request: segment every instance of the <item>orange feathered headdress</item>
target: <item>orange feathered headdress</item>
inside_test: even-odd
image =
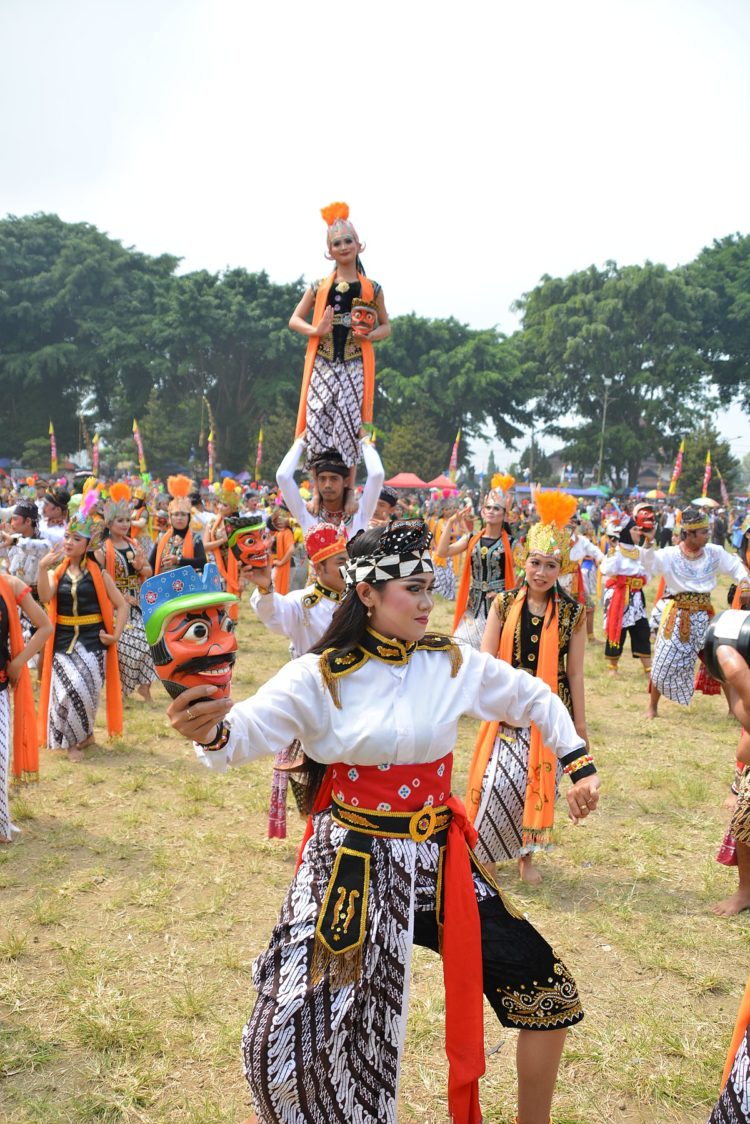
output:
[[[108,525],[118,518],[130,519],[130,511],[131,489],[125,482],[114,482],[109,489],[109,499],[104,509],[104,521]]]
[[[566,527],[577,508],[576,498],[557,489],[553,491],[535,491],[534,501],[540,521],[531,527],[528,533],[526,543],[526,556],[531,552],[559,558],[563,569],[568,564],[570,549],[570,534]]]
[[[349,206],[344,202],[334,202],[325,207],[321,208],[321,214],[328,227],[328,233],[327,237],[330,245],[331,238],[334,231],[338,226],[343,226],[350,231],[358,247],[361,247],[360,240],[358,235],[353,225],[349,220]]]
[[[235,509],[239,507],[242,496],[242,488],[233,478],[225,477],[222,482],[221,489],[218,494],[218,501],[229,506]]]
[[[192,506],[190,499],[190,494],[193,487],[192,481],[187,477],[183,475],[169,476],[167,482],[167,488],[171,498],[168,508],[170,513],[179,512],[190,513]]]
[[[491,488],[494,490],[499,490],[506,493],[515,483],[515,477],[509,474],[495,473],[492,478],[491,483]]]

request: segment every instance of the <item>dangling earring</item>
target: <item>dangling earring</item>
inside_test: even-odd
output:
[[[369,620],[372,616],[372,611],[371,607],[368,607],[367,612],[367,617]]]

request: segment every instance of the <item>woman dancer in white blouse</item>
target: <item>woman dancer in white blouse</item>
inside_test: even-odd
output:
[[[432,604],[433,570],[426,527],[419,520],[366,531],[350,543],[346,577],[348,593],[318,647],[285,666],[250,699],[236,704],[210,698],[212,688],[192,688],[173,701],[168,712],[176,730],[198,742],[199,757],[218,771],[279,750],[297,736],[310,759],[310,789],[317,792],[311,830],[269,946],[253,966],[258,999],[243,1036],[243,1053],[258,1120],[264,1124],[348,1124],[353,1120],[396,1122],[399,1071],[405,1031],[410,951],[414,942],[442,951],[446,989],[446,1048],[449,1060],[448,1109],[455,1124],[479,1124],[478,1079],[484,1070],[482,990],[503,1024],[518,1029],[519,1124],[548,1124],[555,1079],[567,1029],[583,1017],[574,979],[543,938],[507,902],[469,850],[477,838],[459,801],[451,795],[452,751],[461,714],[540,727],[546,744],[567,764],[586,751],[564,707],[545,684],[488,655],[426,632]],[[573,820],[587,816],[598,801],[598,777],[592,774],[569,788],[568,799]]]

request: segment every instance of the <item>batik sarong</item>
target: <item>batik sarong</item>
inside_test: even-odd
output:
[[[684,609],[678,610],[678,616],[688,618],[687,627],[680,621],[669,630],[665,627],[670,618],[670,602],[666,601],[655,645],[653,665],[651,671],[651,683],[665,697],[686,707],[693,697],[696,659],[703,647],[710,616],[707,610],[688,611]]]
[[[0,691],[0,840],[10,841],[15,833],[21,830],[11,823],[9,805],[9,788],[10,760],[12,740],[12,725],[9,695],[9,688]]]
[[[55,653],[53,657],[48,725],[48,746],[52,749],[69,749],[81,744],[93,733],[97,708],[104,681],[104,651],[88,651],[78,642],[70,653]]]
[[[130,604],[128,621],[118,644],[118,657],[122,694],[125,698],[142,686],[149,686],[158,679],[156,674],[144,628],[141,610]]]
[[[329,359],[317,354],[315,359],[308,393],[306,411],[306,439],[307,455],[310,460],[326,450],[337,449],[347,467],[358,463],[361,454],[359,430],[362,424],[362,406],[364,391],[364,370],[361,358],[343,359]]]
[[[255,961],[253,975],[259,998],[243,1034],[242,1048],[246,1072],[260,1124],[396,1124],[398,1081],[406,1024],[411,948],[415,942],[437,950],[436,896],[439,848],[437,842],[372,838],[366,930],[359,978],[334,989],[328,972],[313,984],[315,928],[336,855],[347,833],[325,812],[315,817],[314,835],[305,848],[302,864],[289,890],[267,950]],[[505,904],[499,892],[475,870],[474,877],[482,931],[485,994],[503,1025],[516,1028],[557,1029],[574,1025],[584,1017],[573,978],[546,942],[527,921]]]
[[[480,805],[474,822],[479,836],[475,852],[480,862],[486,863],[507,861],[535,851],[551,849],[551,844],[522,845],[522,825],[527,786],[531,729],[501,725],[484,775]],[[562,774],[562,770],[558,763],[556,783],[556,796]]]

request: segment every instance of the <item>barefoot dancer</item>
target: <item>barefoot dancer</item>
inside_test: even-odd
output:
[[[518,1029],[519,1120],[524,1124],[547,1122],[566,1031],[583,1016],[574,979],[542,937],[506,902],[486,872],[474,865],[470,848],[476,837],[460,801],[451,795],[452,756],[461,714],[526,726],[534,719],[556,755],[577,757],[586,750],[565,709],[545,684],[488,655],[426,631],[432,606],[433,570],[426,527],[415,519],[368,531],[350,543],[346,596],[316,650],[288,663],[251,698],[233,705],[211,699],[210,688],[194,688],[173,701],[168,712],[176,730],[204,744],[198,755],[216,771],[278,751],[298,736],[311,763],[311,789],[320,784],[311,830],[269,947],[254,963],[258,999],[242,1040],[246,1071],[261,1124],[350,1124],[354,1121],[395,1122],[401,1057],[404,1045],[412,943],[442,950],[446,993],[446,1044],[449,1063],[448,1108],[454,1124],[480,1124],[478,1080],[485,1068],[482,990],[502,1024]],[[598,778],[593,775],[574,784],[576,818],[584,817],[598,798]]]
[[[558,492],[538,492],[535,500],[541,521],[530,528],[525,544],[525,580],[521,589],[502,592],[494,599],[481,649],[544,681],[566,706],[585,748],[558,759],[544,744],[541,729],[535,724],[518,727],[488,721],[480,729],[470,770],[466,806],[478,832],[477,854],[481,861],[494,862],[517,858],[521,880],[534,884],[542,880],[533,862],[533,852],[550,849],[557,786],[564,770],[574,782],[596,773],[588,749],[583,683],[583,665],[585,645],[585,607],[568,596],[558,585],[558,578],[568,559],[569,535],[565,527],[575,500]],[[576,800],[572,788],[567,798]]]
[[[329,277],[308,287],[289,321],[289,327],[308,338],[296,432],[297,438],[304,435],[310,460],[330,449],[337,450],[348,469],[347,486],[353,489],[360,448],[362,424],[372,422],[375,370],[373,343],[390,336],[390,325],[381,287],[366,277],[360,258],[363,247],[352,223],[348,221],[349,209],[345,203],[334,203],[320,211],[327,225],[327,255],[337,266]],[[312,311],[312,324],[307,320]]]

